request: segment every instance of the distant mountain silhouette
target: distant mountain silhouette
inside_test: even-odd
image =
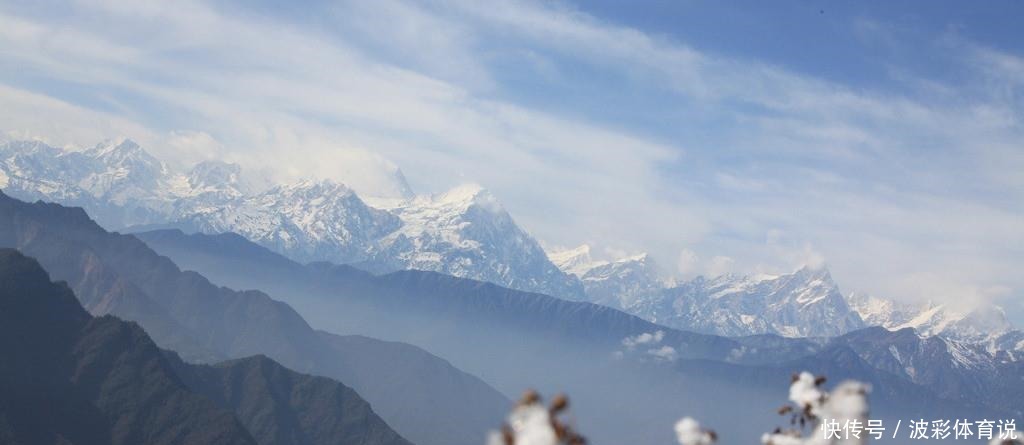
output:
[[[208,366],[186,364],[171,353],[161,351],[138,325],[109,316],[94,318],[81,307],[65,283],[52,283],[40,264],[12,249],[0,249],[0,423],[0,437],[4,443],[153,444],[360,444],[409,445],[383,422],[353,390],[329,379],[306,376],[287,369],[265,357],[254,357]]]
[[[67,281],[85,308],[94,314],[111,314],[140,323],[160,346],[179,353],[187,361],[211,362],[263,354],[299,372],[333,378],[354,387],[394,429],[419,445],[479,445],[488,429],[505,414],[511,402],[487,384],[423,350],[408,345],[364,339],[339,339],[313,330],[294,309],[258,291],[237,291],[214,285],[197,272],[182,271],[167,258],[159,255],[133,236],[106,232],[80,209],[39,202],[28,204],[0,194],[0,247],[14,247],[36,258],[54,278]],[[387,380],[369,378],[376,375],[388,376]]]
[[[876,342],[852,341],[867,330],[834,339],[797,339],[771,335],[730,338],[686,332],[663,327],[607,307],[507,289],[492,284],[422,271],[402,271],[378,276],[348,266],[325,263],[298,264],[233,234],[207,235],[168,230],[136,234],[154,249],[183,265],[234,287],[257,287],[291,304],[316,327],[417,343],[509,392],[531,386],[551,391],[566,390],[573,395],[583,430],[595,432],[606,441],[667,442],[671,437],[658,436],[659,427],[684,414],[723,424],[739,418],[747,419],[736,433],[755,441],[759,433],[771,430],[779,420],[770,409],[786,398],[783,389],[793,372],[805,370],[828,375],[835,382],[848,378],[874,383],[873,407],[879,414],[910,416],[975,415],[981,413],[1006,416],[1015,412],[1013,404],[996,401],[999,390],[1013,383],[1014,364],[999,364],[1001,371],[977,387],[979,371],[941,374],[959,378],[952,382],[939,379],[917,380],[893,373],[878,357],[889,353],[890,342],[885,337]],[[936,370],[959,366],[948,354],[930,354],[916,365]],[[975,388],[963,398],[954,388]]]

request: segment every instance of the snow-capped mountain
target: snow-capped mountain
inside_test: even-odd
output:
[[[477,185],[462,186],[437,195],[414,196],[396,167],[378,196],[365,200],[344,184],[330,181],[301,181],[254,191],[245,185],[240,166],[217,161],[202,162],[185,172],[176,172],[131,140],[111,140],[83,150],[55,148],[33,140],[0,142],[0,188],[13,196],[30,200],[42,199],[85,208],[101,224],[113,229],[142,226],[169,226],[208,233],[235,232],[269,248],[303,262],[323,260],[353,264],[377,272],[411,269],[434,271],[570,299],[582,299],[623,310],[670,327],[734,336],[767,333],[789,336],[833,336],[864,326],[881,326],[891,329],[911,327],[926,336],[938,335],[959,341],[986,344],[990,350],[1024,349],[1024,334],[1013,330],[999,309],[956,311],[944,306],[908,307],[883,299],[857,295],[844,299],[826,270],[804,270],[776,277],[728,276],[696,279],[677,286],[659,280],[652,258],[643,254],[611,261],[593,261],[589,246],[546,254],[537,241],[521,229],[490,193]]]
[[[85,150],[65,150],[34,141],[16,141],[0,144],[0,187],[13,196],[31,200],[39,199],[83,207],[103,225],[112,229],[139,227],[173,227],[209,233],[234,232],[301,262],[320,261],[355,264],[379,272],[409,269],[435,271],[494,283],[516,289],[578,299],[584,294],[580,281],[553,266],[536,240],[520,228],[490,193],[478,186],[464,186],[436,195],[415,197],[396,167],[369,205],[348,186],[336,182],[307,180],[277,186],[255,193],[245,186],[239,166],[215,161],[202,162],[186,172],[176,172],[130,140],[107,141]]]
[[[924,337],[938,336],[961,342],[984,345],[991,350],[1024,350],[1024,344],[1017,344],[1016,338],[1024,339],[1024,333],[1015,330],[1000,307],[991,305],[958,309],[946,304],[938,304],[929,302],[919,305],[900,304],[892,300],[864,294],[852,293],[847,298],[849,304],[870,326],[880,326],[892,330],[911,328]]]
[[[144,150],[135,142],[126,139],[118,141],[106,141],[82,152],[71,152],[66,156],[82,166],[88,165],[88,169],[83,169],[84,176],[78,180],[78,185],[99,199],[123,206],[135,203],[148,207],[157,207],[168,204],[167,197],[173,192],[170,187],[171,173],[167,166]]]
[[[363,266],[372,270],[385,271],[408,269],[433,271],[500,284],[515,289],[544,293],[565,298],[580,298],[583,294],[583,288],[576,279],[564,273],[551,263],[538,242],[515,223],[511,216],[490,192],[477,185],[464,185],[441,194],[419,197],[399,202],[387,209],[401,221],[401,225],[394,231],[380,239],[374,254]]]
[[[226,200],[219,205],[200,208],[183,208],[182,212],[192,212],[177,215],[171,224],[204,233],[235,232],[271,249],[302,262],[325,261],[348,263],[367,260],[377,249],[377,240],[401,226],[399,219],[388,212],[369,207],[350,189],[342,184],[329,181],[306,181],[278,186],[259,194]]]
[[[37,141],[11,141],[0,145],[0,154],[3,158],[0,164],[0,184],[4,189],[35,197],[51,196],[66,200],[80,200],[92,196],[78,184],[78,178],[84,176],[87,166],[76,163],[62,150]]]
[[[630,256],[611,261],[596,261],[591,258],[589,245],[582,245],[576,248],[548,253],[550,260],[563,271],[576,276],[582,281],[588,301],[619,309],[629,308],[638,304],[641,299],[655,295],[665,287],[664,283],[659,279],[653,259],[645,253]]]
[[[859,315],[848,306],[839,289],[825,268],[815,269],[805,267],[791,274],[766,277],[754,277],[727,275],[711,279],[700,277],[676,287],[663,291],[660,299],[647,302],[632,309],[638,314],[666,325],[701,332],[732,336],[770,333],[790,337],[837,336],[865,326]]]
[[[1013,351],[990,352],[982,345],[959,341],[939,336],[922,336],[909,328],[892,331],[877,327],[857,331],[834,339],[830,342],[833,346],[851,349],[863,360],[875,368],[932,389],[944,397],[953,399],[976,400],[984,399],[995,400],[1014,411],[1020,412],[1019,398],[1021,393],[1020,374],[1022,363]]]
[[[612,261],[595,261],[590,257],[590,246],[584,245],[576,248],[549,252],[549,259],[565,272],[577,276],[583,283],[588,301],[620,309],[661,325],[707,333],[736,336],[770,333],[790,337],[839,335],[862,327],[878,326],[893,330],[912,328],[924,338],[939,336],[960,344],[979,345],[990,351],[1015,351],[1016,356],[1024,352],[1024,332],[1014,329],[1001,309],[993,306],[958,311],[946,305],[928,304],[917,306],[901,304],[891,300],[853,292],[845,298],[827,271],[806,268],[789,275],[755,277],[728,275],[712,278],[700,277],[677,286],[670,286],[658,278],[650,258],[644,254]]]
[[[803,268],[791,274],[753,277],[734,275],[725,275],[713,278],[700,277],[672,287],[657,277],[653,263],[647,255],[638,255],[609,262],[593,261],[589,255],[589,247],[582,246],[571,250],[550,253],[551,259],[565,271],[576,275],[583,281],[588,301],[617,308],[664,326],[704,333],[731,336],[774,334],[790,337],[837,336],[866,326],[860,316],[850,308],[826,269]]]
[[[476,185],[461,186],[442,194],[405,199],[373,200],[381,209],[370,206],[345,185],[329,181],[301,181],[295,184],[278,186],[262,193],[230,200],[208,208],[177,216],[172,225],[204,233],[236,232],[266,247],[302,262],[323,261],[354,264],[375,272],[388,272],[407,269],[433,271],[490,282],[521,290],[540,292],[570,298],[582,296],[582,288],[577,281],[563,273],[549,262],[536,240],[517,226],[511,217],[490,193]]]
[[[186,183],[186,189],[191,197],[201,196],[223,201],[239,198],[246,194],[247,190],[241,179],[241,169],[240,165],[217,161],[204,161],[194,166],[185,177]]]
[[[590,246],[585,244],[575,248],[562,250],[555,250],[547,252],[549,260],[557,267],[564,272],[580,277],[597,265],[607,263],[605,262],[595,262],[590,255]]]
[[[0,185],[11,194],[27,199],[44,199],[89,208],[98,220],[113,227],[153,223],[159,221],[172,210],[176,190],[175,183],[180,182],[165,164],[152,156],[130,139],[106,141],[81,151],[71,151],[52,147],[37,141],[13,141],[0,145]]]
[[[1018,360],[1024,360],[1024,331],[1020,330],[1012,330],[993,339],[989,346],[989,350],[1002,351],[1008,351]]]

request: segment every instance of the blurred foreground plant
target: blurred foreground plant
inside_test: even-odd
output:
[[[816,377],[806,371],[793,376],[789,393],[790,404],[785,405],[778,410],[780,415],[791,415],[789,429],[778,428],[774,432],[762,435],[762,444],[769,445],[859,445],[865,443],[869,435],[867,431],[862,431],[858,434],[832,434],[822,429],[822,421],[828,421],[830,425],[840,426],[854,424],[866,428],[869,408],[867,395],[870,391],[870,385],[854,381],[845,381],[836,386],[831,393],[821,388],[827,379],[822,376]],[[809,425],[809,435],[803,435]]]
[[[571,424],[564,419],[569,403],[568,398],[564,395],[556,395],[549,406],[545,407],[539,394],[532,390],[528,390],[513,409],[501,431],[492,433],[488,439],[488,445],[586,445],[586,439],[575,431]]]
[[[773,432],[764,434],[761,440],[764,445],[863,445],[869,435],[866,430],[857,436],[845,434],[830,435],[822,432],[821,427],[823,421],[845,426],[849,421],[866,427],[869,408],[867,395],[870,391],[870,386],[861,382],[849,381],[842,382],[830,392],[822,388],[826,377],[816,377],[806,371],[793,376],[789,393],[789,402],[778,410],[779,415],[790,415],[789,428],[778,428]],[[539,394],[532,390],[526,392],[514,408],[500,432],[492,432],[488,439],[488,445],[582,445],[587,441],[564,418],[568,405],[568,397],[558,394],[546,408]],[[676,422],[675,431],[680,445],[711,445],[718,441],[715,431],[704,429],[694,418],[686,417]],[[1004,441],[994,440],[988,445],[1024,445],[1020,440]]]

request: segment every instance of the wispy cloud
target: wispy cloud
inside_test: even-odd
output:
[[[1020,295],[1024,282],[1017,272],[1024,263],[1024,156],[1021,105],[1024,63],[1020,57],[952,37],[941,44],[971,83],[966,87],[902,72],[900,93],[838,84],[761,60],[739,59],[703,51],[673,39],[602,21],[567,4],[554,2],[403,2],[311,4],[303,14],[245,9],[243,5],[189,1],[167,3],[80,0],[63,13],[12,5],[0,7],[2,129],[19,137],[42,136],[62,144],[86,144],[113,135],[130,135],[163,155],[188,162],[216,155],[282,178],[310,175],[341,179],[363,189],[376,187],[398,165],[420,191],[434,191],[468,180],[491,187],[520,222],[547,242],[569,245],[584,241],[621,250],[650,250],[668,268],[688,271],[778,271],[809,262],[827,262],[842,285],[895,296],[950,298]],[[882,39],[886,28],[864,20],[851,24]]]

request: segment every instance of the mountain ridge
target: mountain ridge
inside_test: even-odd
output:
[[[254,192],[245,187],[238,165],[209,161],[195,165],[190,172],[174,172],[131,140],[108,141],[83,151],[68,151],[33,141],[11,141],[0,144],[0,186],[13,196],[29,200],[41,199],[86,208],[107,229],[174,227],[204,233],[236,232],[301,262],[326,261],[357,264],[371,270],[384,272],[412,268],[437,271],[487,281],[529,291],[538,291],[570,298],[581,298],[583,288],[574,277],[565,274],[551,264],[535,239],[521,229],[490,193],[477,185],[465,185],[431,196],[414,196],[405,184],[399,197],[370,199],[370,205],[348,187],[338,182],[303,180]]]
[[[837,357],[856,363],[868,363],[860,357],[885,357],[889,343],[871,342],[856,348],[822,339],[791,339],[773,335],[733,338],[684,332],[651,323],[609,307],[502,288],[494,284],[422,271],[401,271],[377,276],[349,266],[320,263],[301,265],[235,235],[185,234],[179,231],[157,231],[137,235],[162,254],[234,286],[258,287],[292,304],[318,328],[340,329],[384,339],[405,341],[426,347],[510,393],[529,387],[567,391],[583,404],[580,415],[599,421],[617,419],[615,425],[623,425],[619,434],[597,425],[586,426],[616,440],[626,430],[635,438],[641,426],[658,420],[682,404],[696,407],[704,391],[732,393],[721,385],[739,385],[756,394],[764,390],[718,374],[718,369],[749,370],[769,369],[784,382],[793,370],[783,371],[782,366],[798,365],[814,369],[837,370],[827,362]],[[870,365],[871,376],[889,376],[880,382],[898,382],[884,398],[894,403],[905,397],[914,397],[913,412],[925,412],[933,406],[979,406],[976,400],[938,398],[933,392],[942,390],[941,379],[913,381],[909,376],[890,375],[881,361]],[[977,381],[985,394],[1015,382],[1013,363],[986,356],[985,360],[1002,371],[993,380],[974,380],[975,370],[967,370],[955,384],[969,385]],[[619,403],[636,398],[638,408],[625,425],[621,414],[601,411],[608,401],[602,393],[615,394]],[[949,354],[923,357],[936,363],[915,362],[921,366],[954,369]],[[680,375],[673,365],[682,363],[694,364]],[[984,407],[988,410],[1003,412],[1001,408]]]
[[[1015,329],[999,306],[983,306],[964,311],[953,310],[945,305],[929,303],[917,307],[855,292],[844,295],[831,277],[826,267],[800,269],[790,274],[750,276],[730,274],[710,278],[702,276],[679,283],[659,279],[656,267],[644,253],[607,261],[596,261],[591,258],[589,246],[583,245],[576,248],[547,252],[553,262],[565,272],[577,276],[582,281],[588,301],[617,308],[659,324],[699,332],[732,336],[778,334],[789,337],[837,336],[865,327],[879,326],[894,330],[911,327],[924,336],[939,336],[956,341],[983,345],[992,352],[1011,351],[1018,356],[1024,349],[1024,332]],[[820,303],[826,303],[817,313],[825,316],[800,319],[794,315]],[[790,296],[778,290],[786,287],[784,282],[804,284],[790,287]],[[772,307],[789,310],[773,314]],[[819,324],[832,327],[827,329],[815,328]],[[795,326],[785,320],[796,320]],[[780,283],[774,287],[764,283]]]
[[[341,380],[357,374],[375,372],[369,367],[372,349],[344,348],[329,344],[286,304],[276,301],[260,291],[236,291],[214,285],[198,273],[179,269],[171,260],[154,252],[134,236],[106,232],[81,209],[39,202],[29,205],[0,193],[0,246],[17,247],[37,257],[55,277],[67,280],[91,310],[109,310],[138,322],[150,330],[159,345],[181,352],[191,360],[210,362],[259,354],[265,354],[299,372],[323,375]],[[507,398],[474,377],[453,368],[443,368],[428,381],[408,372],[395,374],[396,382],[420,382],[424,385],[453,389],[445,393],[435,393],[432,400],[406,399],[400,392],[368,386],[355,388],[374,389],[372,403],[397,416],[385,419],[408,437],[413,437],[421,444],[475,444],[492,425],[492,419],[503,415],[509,403]],[[464,423],[452,427],[449,418],[465,418]],[[478,402],[473,406],[459,402],[464,398],[472,398]],[[438,362],[436,357],[425,359],[419,354],[416,361]],[[112,298],[123,303],[119,305],[101,305]],[[416,407],[415,414],[394,407]],[[380,348],[395,348],[381,342]],[[396,360],[406,356],[397,352]],[[430,406],[446,408],[431,410]]]
[[[289,403],[278,406],[277,415],[260,419],[245,412],[275,401],[266,389],[247,389],[247,401],[232,404],[212,402],[207,394],[182,380],[182,373],[195,371],[194,366],[175,361],[158,348],[137,324],[120,320],[112,316],[91,317],[64,282],[53,283],[38,262],[13,249],[0,249],[0,393],[0,437],[7,443],[214,444],[354,444],[410,445],[387,427],[353,391],[339,396],[311,411],[298,411],[309,397],[293,397]],[[346,416],[344,427],[330,429],[330,437],[311,437],[318,425]],[[277,381],[294,378],[298,375],[266,359],[265,365],[277,369]],[[325,379],[315,382],[316,392],[323,394],[333,383]],[[356,408],[339,412],[337,402],[356,402]],[[281,422],[282,415],[304,420],[301,426]],[[290,439],[267,432],[276,429],[290,431]],[[234,363],[220,364],[221,370],[235,367]],[[211,386],[207,389],[223,389],[234,385]]]

